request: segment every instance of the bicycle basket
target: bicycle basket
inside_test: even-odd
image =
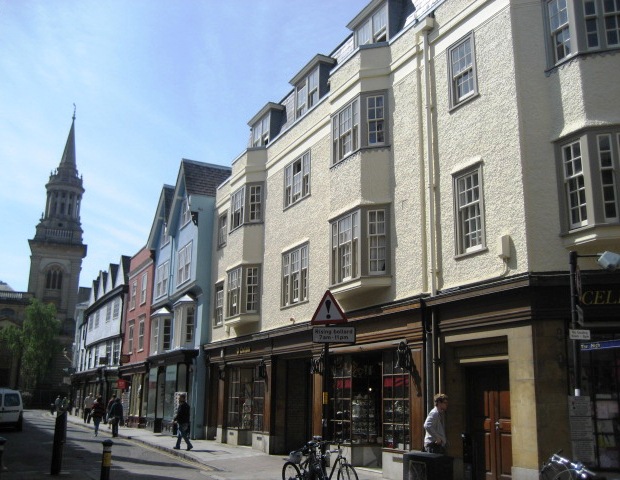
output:
[[[302,459],[302,452],[300,451],[293,451],[289,453],[289,458],[288,460],[292,463],[296,464],[300,464]]]

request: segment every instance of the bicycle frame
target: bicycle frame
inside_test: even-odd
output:
[[[552,454],[543,465],[540,471],[540,478],[543,480],[558,480],[581,479],[581,480],[596,479],[597,477],[595,473],[589,470],[580,462],[575,463],[559,455],[561,450],[556,453]]]

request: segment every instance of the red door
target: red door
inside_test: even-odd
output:
[[[469,373],[470,409],[470,428],[472,435],[475,476],[476,480],[511,480],[512,455],[511,430],[510,395],[508,372],[507,366],[473,368]]]

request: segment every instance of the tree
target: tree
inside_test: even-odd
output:
[[[0,340],[4,340],[12,354],[20,359],[20,375],[23,388],[28,391],[33,390],[48,372],[51,365],[53,356],[59,351],[60,345],[57,338],[60,330],[60,325],[56,317],[56,307],[52,304],[45,304],[37,299],[32,299],[30,305],[25,309],[26,314],[22,329],[12,326],[0,330]]]

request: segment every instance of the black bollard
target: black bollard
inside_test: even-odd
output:
[[[110,471],[111,463],[112,456],[111,451],[113,444],[112,440],[108,439],[102,442],[103,448],[102,462],[101,469],[100,480],[109,480],[110,476]]]
[[[52,457],[51,468],[50,475],[58,475],[60,472],[62,463],[63,447],[66,440],[67,414],[63,411],[59,411],[57,418],[56,416],[54,435]]]
[[[2,477],[2,472],[4,469],[3,461],[2,460],[4,450],[5,442],[6,444],[6,439],[2,437],[0,437],[0,477]]]

